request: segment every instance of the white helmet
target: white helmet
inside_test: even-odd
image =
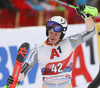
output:
[[[66,19],[60,16],[52,16],[54,17],[50,18],[46,25],[46,36],[48,36],[48,29],[49,31],[52,27],[55,32],[57,32],[62,32],[62,34],[60,38],[62,40],[65,34],[66,34],[67,28],[68,27]],[[58,31],[58,29],[57,30],[57,31],[56,30],[56,28],[58,28],[62,29]],[[55,29],[55,25],[53,28],[53,26],[56,22],[56,27]],[[50,23],[50,22],[54,22],[55,23]],[[57,26],[57,24],[58,24],[58,25]],[[60,27],[58,27],[58,26],[59,26]]]

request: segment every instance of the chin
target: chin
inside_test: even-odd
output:
[[[50,43],[53,44],[57,43],[58,42],[54,40],[50,40]]]
[[[52,44],[55,44],[55,42],[53,41],[49,42]]]

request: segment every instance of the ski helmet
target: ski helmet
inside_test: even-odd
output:
[[[62,32],[61,36],[60,37],[61,41],[66,33],[67,29],[67,27],[68,27],[66,19],[60,16],[53,16],[53,17],[48,20],[50,21],[47,21],[46,28],[46,36],[48,36],[48,30],[51,30],[53,28],[54,31],[57,32]]]

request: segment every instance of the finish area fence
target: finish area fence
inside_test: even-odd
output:
[[[45,25],[47,21],[48,21],[50,17],[58,15],[63,17],[67,20],[68,24],[71,24],[84,23],[84,20],[79,16],[75,13],[75,14],[70,13],[70,11],[65,10],[67,11],[42,11],[30,10],[30,9],[19,11],[19,10],[12,12],[7,11],[9,10],[3,9],[0,11],[0,28],[14,28],[18,27],[33,26],[41,26]]]

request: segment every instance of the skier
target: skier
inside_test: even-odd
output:
[[[95,29],[95,25],[92,19],[91,14],[87,13],[83,13],[84,9],[86,9],[90,10],[92,8],[85,8],[87,7],[83,4],[81,5],[77,5],[78,9],[77,7],[76,11],[78,14],[79,15],[83,17],[81,18],[84,18],[86,25],[86,31],[85,31],[81,33],[64,38],[65,34],[66,34],[67,28],[68,27],[67,22],[63,17],[59,16],[55,16],[49,19],[51,20],[47,21],[46,28],[46,32],[47,40],[40,44],[39,44],[32,49],[29,54],[26,61],[23,66],[21,70],[21,72],[18,80],[18,84],[24,79],[28,72],[32,69],[36,62],[38,62],[40,67],[43,78],[42,77],[43,81],[42,88],[72,88],[72,82],[71,84],[72,74],[73,58],[72,59],[74,51],[78,45],[79,45],[86,41],[95,35],[96,31]],[[13,77],[11,76],[10,75],[7,81],[7,85],[3,88],[6,88],[11,84],[13,83]],[[96,11],[92,12],[95,13],[96,13]]]

